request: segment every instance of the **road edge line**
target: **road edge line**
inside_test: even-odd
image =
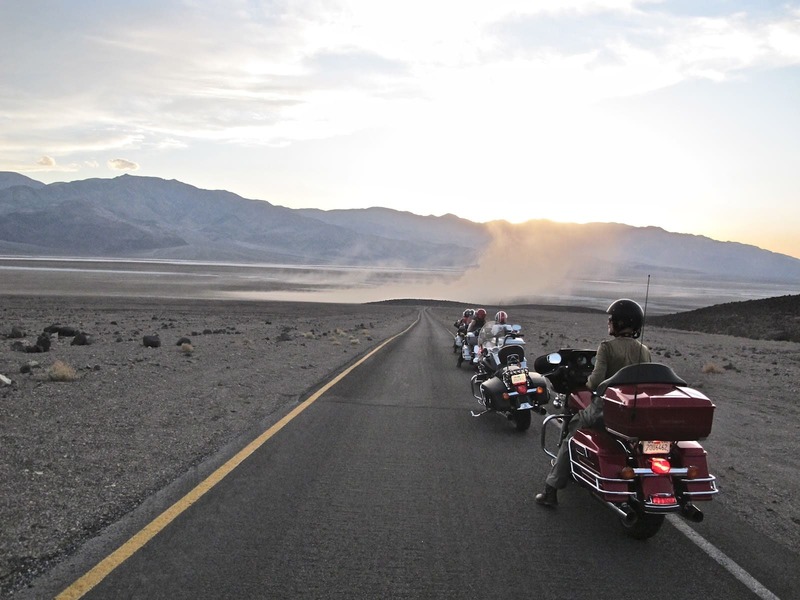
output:
[[[730,573],[756,595],[763,600],[781,600],[774,594],[732,559],[698,533],[694,529],[674,515],[667,515],[670,523],[710,557]]]

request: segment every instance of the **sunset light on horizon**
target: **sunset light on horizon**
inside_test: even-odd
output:
[[[45,183],[133,175],[174,179],[205,189],[221,189],[291,208],[349,209],[378,206],[427,215],[452,214],[475,221],[616,222],[745,243],[800,259],[800,175],[800,2],[645,0],[452,1],[387,3],[364,0],[195,2],[190,0],[86,3],[8,0],[0,4],[0,171],[14,171]]]

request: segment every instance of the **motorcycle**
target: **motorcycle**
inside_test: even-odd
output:
[[[493,321],[487,321],[480,329],[469,333],[465,332],[460,354],[457,363],[459,369],[464,362],[468,363],[476,370],[485,350],[502,345],[504,339],[515,339],[521,345],[525,345],[520,332],[521,328],[520,324],[512,326],[498,324]]]
[[[478,369],[483,369],[489,376],[493,376],[503,364],[500,358],[500,352],[504,346],[509,345],[523,347],[525,343],[521,331],[522,327],[517,324],[513,325],[497,324],[489,321],[478,336],[478,349],[476,353],[476,361]],[[527,368],[527,363],[523,350],[520,361],[521,366]]]
[[[715,405],[705,395],[691,388],[666,365],[649,362],[625,367],[598,386],[595,393],[603,398],[604,428],[580,428],[568,442],[570,468],[573,479],[617,515],[626,534],[634,539],[647,539],[658,532],[667,514],[676,513],[693,522],[702,522],[703,514],[695,503],[711,500],[718,491],[715,477],[709,473],[706,452],[698,441],[710,435]],[[584,384],[594,367],[596,350],[562,349],[537,358],[533,367],[548,379],[556,395],[553,405],[562,412],[545,417],[541,433],[541,448],[555,460],[557,451],[546,448],[547,431],[557,424],[560,428],[558,445],[565,443],[567,432],[566,424],[573,415],[590,404],[593,396]]]
[[[453,345],[453,353],[460,353],[462,350],[466,336],[467,329],[467,325],[464,323],[459,323],[457,331],[454,336]],[[460,361],[459,364],[460,367]]]
[[[466,362],[474,367],[477,367],[477,357],[480,351],[480,347],[478,341],[479,332],[472,331],[474,332],[465,333],[456,365],[460,368],[463,363]]]
[[[505,331],[495,338],[501,344],[490,345],[486,339],[482,339],[482,348],[477,365],[477,372],[471,379],[471,389],[473,397],[485,408],[479,412],[472,411],[472,417],[478,417],[491,412],[504,415],[508,420],[513,421],[518,431],[526,431],[530,426],[532,418],[531,413],[547,414],[544,405],[549,402],[550,395],[545,379],[537,373],[529,371],[525,357],[524,343],[519,333],[521,328],[517,325],[512,332]],[[491,331],[491,327],[488,323],[483,329]]]

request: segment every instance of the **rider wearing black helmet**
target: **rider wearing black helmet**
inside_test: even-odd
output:
[[[588,388],[594,392],[598,385],[624,367],[633,364],[652,361],[649,349],[636,339],[640,336],[644,320],[644,312],[639,304],[629,299],[618,299],[608,307],[608,333],[613,339],[601,342],[597,351],[594,368],[586,383]],[[580,411],[567,423],[568,434],[559,448],[557,457],[546,480],[544,492],[536,495],[535,499],[537,503],[547,506],[557,506],[557,490],[565,487],[570,477],[570,471],[568,450],[569,440],[578,428],[603,427],[603,406],[601,396],[593,395],[592,403],[586,408]]]
[[[642,362],[650,362],[651,358],[649,350],[637,340],[641,334],[644,318],[644,313],[640,305],[632,300],[623,298],[615,301],[607,308],[608,320],[608,334],[614,339],[601,342],[597,352],[594,369],[587,381],[587,387],[592,390],[596,389],[599,384],[625,366]]]

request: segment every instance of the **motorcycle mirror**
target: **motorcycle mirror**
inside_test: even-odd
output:
[[[546,356],[546,360],[548,364],[556,365],[561,363],[562,359],[560,353],[555,352],[557,353],[551,353]]]

